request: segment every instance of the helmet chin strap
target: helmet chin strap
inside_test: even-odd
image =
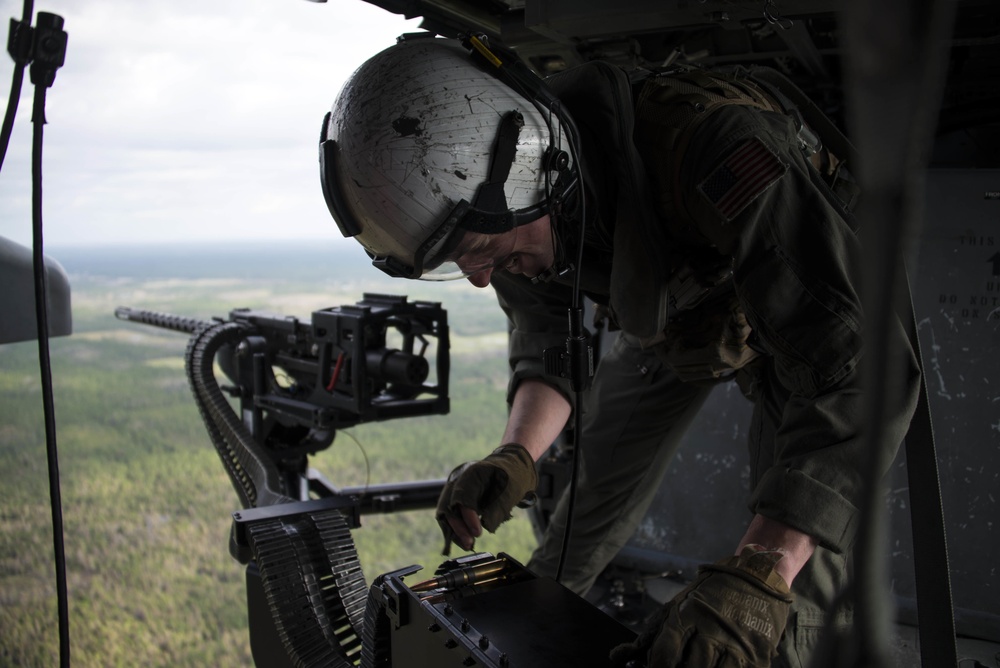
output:
[[[558,265],[554,264],[538,275],[529,280],[534,284],[544,284],[549,282],[558,276],[572,270],[572,265]]]
[[[565,255],[558,241],[554,228],[552,234],[553,238],[554,256],[553,264],[549,267],[529,280],[534,284],[544,284],[549,282],[557,277],[566,275],[574,270],[574,266],[572,262],[568,262]]]

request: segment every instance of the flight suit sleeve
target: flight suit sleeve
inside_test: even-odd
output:
[[[497,295],[498,301],[508,318],[510,329],[508,357],[510,369],[510,377],[508,387],[508,402],[512,402],[516,390],[520,382],[530,378],[543,380],[559,390],[571,403],[574,395],[568,380],[546,376],[541,356],[546,348],[565,345],[569,330],[568,308],[571,303],[572,293],[571,287],[555,283],[532,284],[528,278],[503,272],[494,272],[491,282]]]
[[[860,299],[861,251],[858,236],[801,152],[793,119],[782,114],[737,106],[724,107],[699,126],[686,152],[679,176],[680,190],[697,232],[733,259],[735,290],[759,345],[768,354],[757,411],[768,409],[759,402],[771,400],[769,442],[758,444],[769,456],[751,455],[767,464],[754,472],[751,510],[804,531],[838,553],[847,550],[852,543],[866,464],[870,461],[861,432],[867,402],[860,380],[865,327]],[[918,374],[915,356],[900,326],[895,333],[907,390],[898,405],[889,408],[889,436],[878,446],[886,449],[881,460],[887,468],[906,430],[915,405]]]

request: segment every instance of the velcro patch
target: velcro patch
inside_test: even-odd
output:
[[[742,144],[725,159],[697,188],[709,201],[720,216],[727,221],[732,220],[752,202],[778,180],[787,170],[787,165],[759,138],[754,137]]]

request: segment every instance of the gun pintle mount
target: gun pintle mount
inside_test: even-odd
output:
[[[255,659],[260,665],[311,665],[354,666],[360,654],[366,587],[349,529],[359,527],[362,512],[388,512],[433,507],[444,481],[434,480],[367,486],[362,490],[335,488],[308,466],[308,456],[330,446],[337,430],[364,422],[448,413],[449,340],[446,313],[438,303],[410,302],[401,297],[366,293],[359,303],[313,311],[310,322],[247,309],[232,310],[228,320],[207,321],[121,307],[114,312],[117,318],[190,334],[184,363],[196,405],[244,509],[234,513],[229,551],[246,565],[251,638]],[[220,387],[215,374],[216,364],[232,384]],[[267,642],[276,634],[281,644]],[[237,413],[226,394],[238,403]]]

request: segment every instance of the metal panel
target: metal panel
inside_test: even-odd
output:
[[[1000,516],[1000,370],[996,353],[1000,346],[1000,170],[934,170],[928,176],[926,217],[911,275],[918,325],[936,439],[949,548],[952,583],[959,631],[1000,641],[1000,576],[997,563]],[[914,597],[912,546],[909,521],[909,491],[906,480],[905,459],[901,454],[893,468],[887,502],[891,511],[893,584],[895,592],[904,599]]]

